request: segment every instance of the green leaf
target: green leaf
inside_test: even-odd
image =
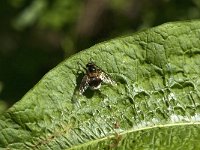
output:
[[[10,149],[101,149],[132,149],[136,150],[145,149],[200,149],[200,77],[200,21],[189,21],[187,22],[169,23],[150,29],[136,33],[131,36],[116,39],[96,45],[66,60],[59,65],[44,76],[40,82],[31,90],[17,103],[5,113],[1,116],[0,125],[0,147]],[[88,90],[82,95],[77,94],[77,90],[83,76],[84,66],[91,59],[117,82],[117,85],[102,85],[100,91],[94,91]]]

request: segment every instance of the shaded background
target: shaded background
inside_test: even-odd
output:
[[[200,18],[200,0],[112,0],[7,0],[5,1],[1,0],[0,5],[0,90],[0,112],[2,112],[18,100],[41,79],[42,76],[51,69],[66,58],[97,43],[119,36],[131,34],[139,30],[162,24],[166,22],[194,19]]]

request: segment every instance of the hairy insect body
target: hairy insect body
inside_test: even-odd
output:
[[[86,73],[83,78],[80,85],[79,89],[79,93],[82,94],[83,94],[88,87],[92,90],[96,90],[100,88],[101,87],[101,83],[107,83],[114,84],[115,82],[105,73],[97,66],[94,63],[90,62],[86,65]]]

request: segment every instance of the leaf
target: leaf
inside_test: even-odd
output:
[[[200,149],[200,92],[199,94],[200,86],[200,21],[189,21],[187,22],[169,23],[150,29],[136,33],[131,36],[116,39],[96,45],[66,60],[59,65],[44,76],[40,82],[32,89],[17,103],[5,113],[1,116],[0,127],[0,147],[10,149],[87,149],[132,149],[136,150],[143,149]],[[84,95],[78,95],[77,92],[84,71],[83,67],[91,59],[117,82],[117,86],[107,85],[102,85],[100,91],[92,91],[88,90]]]

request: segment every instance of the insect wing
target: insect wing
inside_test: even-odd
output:
[[[84,92],[89,86],[88,81],[89,79],[87,75],[85,75],[82,80],[79,88],[79,93],[82,95]]]
[[[115,85],[117,83],[109,77],[109,75],[102,71],[100,77],[103,82],[109,84]]]

